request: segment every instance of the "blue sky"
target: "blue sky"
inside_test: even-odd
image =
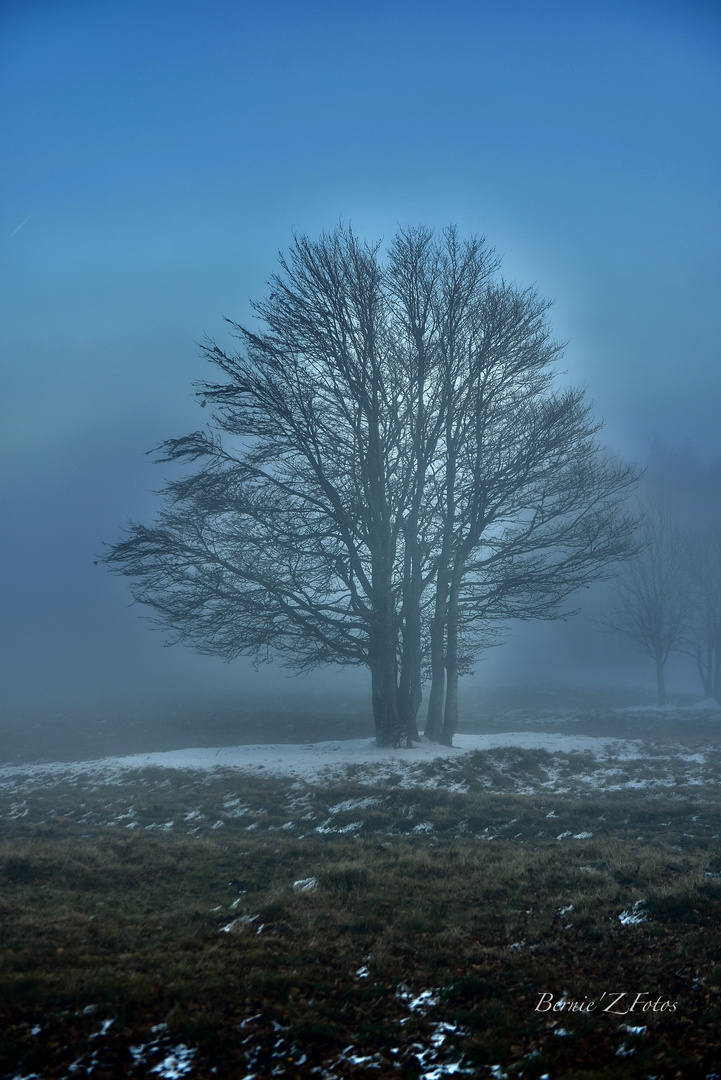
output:
[[[295,230],[315,235],[343,220],[368,239],[391,238],[398,224],[457,225],[461,233],[483,233],[502,256],[504,274],[555,299],[552,323],[568,343],[565,378],[588,387],[613,449],[642,462],[653,433],[673,443],[689,438],[703,458],[721,458],[721,264],[721,13],[714,3],[616,2],[315,2],[33,2],[5,0],[0,17],[0,94],[4,152],[0,161],[0,256],[3,265],[2,318],[3,591],[7,604],[2,652],[7,699],[72,697],[92,685],[111,694],[157,692],[184,685],[231,687],[239,675],[217,663],[162,646],[127,605],[127,590],[92,561],[128,517],[150,518],[162,476],[143,454],[161,440],[201,425],[191,383],[204,375],[196,344],[207,333],[223,338],[223,314],[243,321]]]

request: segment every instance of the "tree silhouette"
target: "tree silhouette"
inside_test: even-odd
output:
[[[666,704],[665,666],[670,654],[681,649],[687,635],[691,604],[687,562],[681,533],[674,516],[660,495],[647,501],[645,517],[639,528],[639,553],[627,563],[614,588],[615,606],[603,619],[606,628],[630,638],[653,660],[655,667],[658,705]]]
[[[690,610],[681,650],[692,656],[695,661],[705,696],[721,704],[721,526],[716,524],[686,533],[684,546],[690,596]]]
[[[298,236],[269,283],[268,298],[255,305],[261,331],[230,323],[241,347],[231,354],[209,340],[202,351],[223,378],[197,385],[200,403],[213,408],[210,427],[160,444],[158,461],[198,463],[193,471],[166,484],[164,505],[153,527],[134,524],[105,557],[111,570],[130,577],[136,600],[151,605],[173,639],[230,659],[245,653],[258,663],[277,657],[300,671],[328,663],[366,665],[370,671],[374,720],[380,745],[414,740],[425,668],[431,668],[428,737],[450,742],[457,723],[457,676],[505,618],[558,617],[569,594],[633,551],[634,518],[621,507],[637,473],[607,457],[596,442],[597,427],[580,390],[554,390],[551,365],[563,348],[551,338],[544,300],[497,277],[498,261],[481,239],[460,240],[452,228],[439,239],[423,228],[398,231],[384,260],[378,246],[362,243],[343,226],[315,241]]]

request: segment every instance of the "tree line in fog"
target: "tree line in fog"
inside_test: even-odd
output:
[[[604,618],[606,628],[620,633],[640,647],[654,662],[658,704],[666,704],[665,667],[671,653],[683,653],[693,658],[704,696],[721,704],[721,524],[712,518],[682,525],[672,501],[659,494],[646,501],[644,516],[638,530],[639,552],[623,566],[613,590],[614,600]],[[711,503],[712,513],[717,504]]]

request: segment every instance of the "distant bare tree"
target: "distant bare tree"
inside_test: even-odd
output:
[[[691,610],[683,647],[695,660],[705,696],[721,703],[721,527],[717,524],[704,530],[688,534],[685,545],[691,602]]]
[[[231,355],[210,340],[203,351],[223,379],[198,385],[198,398],[214,408],[210,429],[167,441],[158,448],[160,462],[201,462],[194,473],[167,482],[164,505],[154,526],[133,525],[105,557],[110,569],[131,578],[136,599],[153,607],[175,640],[230,659],[243,653],[259,663],[277,656],[299,670],[327,663],[367,665],[378,741],[386,745],[416,738],[424,666],[430,664],[432,680],[428,735],[450,742],[456,724],[458,675],[505,617],[556,617],[566,596],[633,550],[634,518],[621,508],[637,473],[604,457],[582,391],[554,391],[550,365],[562,352],[547,327],[547,304],[534,293],[495,279],[498,262],[480,239],[460,241],[452,228],[439,241],[423,228],[399,231],[382,262],[378,247],[361,243],[349,229],[339,228],[315,241],[298,236],[271,282],[268,298],[254,307],[264,326],[258,333],[232,322],[242,348]]]
[[[603,619],[606,628],[622,634],[632,640],[651,657],[655,665],[658,704],[666,704],[665,667],[670,653],[681,650],[687,637],[691,604],[687,564],[682,535],[674,517],[662,497],[651,499],[646,505],[644,519],[639,531],[640,553],[628,562],[614,587],[615,607]]]

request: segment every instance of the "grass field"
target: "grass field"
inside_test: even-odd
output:
[[[0,911],[3,962],[0,977],[0,1075],[4,1077],[422,1077],[427,1080],[453,1075],[588,1080],[593,1077],[721,1077],[721,754],[712,734],[715,718],[685,714],[661,741],[644,738],[653,713],[627,716],[628,734],[640,740],[627,748],[565,752],[512,747],[378,769],[348,764],[324,779],[253,775],[233,770],[138,769],[108,778],[94,770],[6,768],[0,777]],[[531,712],[507,720],[518,730],[534,725]],[[552,716],[536,712],[535,728],[548,731]],[[575,713],[555,723],[583,725],[585,714]]]

